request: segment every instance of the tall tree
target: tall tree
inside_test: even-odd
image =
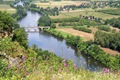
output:
[[[20,26],[18,25],[17,25],[16,21],[10,16],[11,15],[6,12],[1,12],[0,10],[0,29],[8,32],[8,33],[13,31],[11,30],[14,28],[16,28]]]
[[[40,18],[38,22],[38,26],[50,26],[51,24],[51,20],[49,16],[44,16],[40,17]]]

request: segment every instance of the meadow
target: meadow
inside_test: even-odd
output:
[[[55,7],[59,7],[62,6],[62,7],[66,5],[79,5],[83,3],[89,3],[86,1],[55,1],[57,2],[53,1],[49,1],[49,3],[42,3],[39,1],[33,1],[33,3],[40,7],[46,8],[47,7],[53,7],[51,8]]]
[[[116,15],[112,15],[99,12],[95,12],[94,10],[90,9],[86,9],[82,10],[84,9],[80,9],[78,10],[74,10],[67,12],[69,11],[62,11],[59,16],[49,16],[54,19],[55,18],[66,18],[75,17],[79,17],[80,15],[87,16],[94,16],[98,18],[98,17],[104,19],[110,19],[114,17],[115,18],[120,17]]]
[[[5,11],[11,14],[15,13],[17,11],[9,6],[10,5],[1,4],[0,7],[0,11]]]

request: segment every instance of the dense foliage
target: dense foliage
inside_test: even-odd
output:
[[[49,26],[52,28],[56,28],[56,24],[54,23],[53,23]]]
[[[105,22],[105,24],[109,24],[113,26],[114,27],[120,28],[120,17],[118,18],[107,19]]]
[[[109,31],[107,32],[111,31],[111,28],[109,26],[102,25],[97,28],[100,30]]]
[[[60,23],[59,26],[81,26],[85,25],[90,26],[95,26],[99,24],[99,23],[93,20],[90,20],[82,18],[76,17],[71,17],[73,18],[69,18],[57,19],[52,19],[52,22],[56,23]]]
[[[18,28],[19,26],[16,22],[10,15],[11,14],[9,14],[5,12],[1,12],[0,10],[0,30],[3,30],[8,32],[12,32],[12,30]]]
[[[21,6],[17,6],[19,7],[16,7],[17,11],[14,15],[13,13],[13,17],[17,20],[21,19],[22,18],[27,15],[26,9]]]
[[[114,56],[107,54],[102,50],[99,48],[101,47],[99,47],[91,41],[85,42],[84,43],[80,37],[76,37],[71,35],[66,34],[66,37],[65,34],[61,34],[63,33],[55,30],[45,30],[48,32],[58,37],[66,39],[67,42],[73,45],[78,48],[79,51],[85,54],[90,56],[99,61],[108,67],[112,68],[113,69],[120,69],[120,56]],[[119,42],[120,40],[120,39],[115,38],[119,41],[116,42]],[[114,40],[115,42],[117,41],[115,40]],[[120,45],[119,43],[118,45]],[[103,38],[103,35],[102,36]]]
[[[74,27],[74,29],[85,32],[90,33],[92,33],[92,30],[85,27]]]
[[[103,47],[111,48],[111,49],[115,50],[120,51],[120,33],[108,33],[100,31],[97,31],[95,34],[95,42]]]
[[[50,17],[48,16],[43,16],[39,18],[38,22],[38,26],[50,26],[52,22],[51,21]]]
[[[120,15],[120,9],[110,9],[106,10],[98,10],[98,12],[100,12],[108,14],[116,15]]]
[[[24,29],[25,28],[17,28],[19,29],[15,29],[14,34],[12,40],[15,41],[20,42],[18,43],[26,48],[28,47],[27,34]]]
[[[37,5],[33,4],[31,4],[30,7],[28,7],[29,10],[38,12],[39,13],[43,15],[48,15],[55,16],[59,15],[59,11],[58,7],[56,7],[52,8],[48,7],[44,9],[43,7],[37,7]]]

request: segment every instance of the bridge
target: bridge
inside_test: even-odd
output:
[[[41,26],[43,27],[40,26],[38,27],[22,27],[24,28],[26,32],[39,32],[41,30],[42,31],[46,29],[50,29],[50,27],[46,26],[45,27]]]

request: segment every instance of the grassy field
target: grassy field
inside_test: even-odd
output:
[[[12,8],[8,5],[2,5],[1,3],[0,7],[0,11],[5,11],[11,14],[15,13],[16,11],[16,10]]]
[[[39,1],[33,1],[34,5],[35,3],[36,5],[44,8],[49,7],[58,7],[68,5],[80,5],[82,3],[88,3],[85,1],[61,1],[59,2],[51,1],[48,3],[42,3]]]
[[[95,10],[91,9],[80,9],[76,10],[73,10],[75,11],[71,10],[69,12],[65,11],[62,11],[60,15],[58,16],[49,16],[52,18],[66,18],[73,17],[77,17],[81,14],[82,15],[89,16],[93,16],[94,15],[96,17],[100,17],[104,19],[109,19],[115,17],[115,18],[119,17],[119,16],[107,14],[99,12],[95,12]],[[69,1],[71,0],[67,1],[69,0],[63,1],[64,0],[60,1],[55,1],[57,2],[53,1],[49,1],[48,3],[43,3],[38,0],[36,0],[31,3],[33,3],[40,7],[46,8],[47,7],[58,7],[68,5],[79,5],[83,3],[90,3],[87,1]]]
[[[120,16],[112,15],[99,12],[95,12],[94,10],[90,9],[84,9],[86,10],[80,9],[82,10],[77,10],[66,12],[68,11],[62,11],[60,15],[58,16],[49,16],[52,18],[64,18],[75,17],[79,17],[79,15],[90,16],[101,17],[99,18],[106,19],[110,19],[114,17],[116,17],[114,18],[120,17]]]

